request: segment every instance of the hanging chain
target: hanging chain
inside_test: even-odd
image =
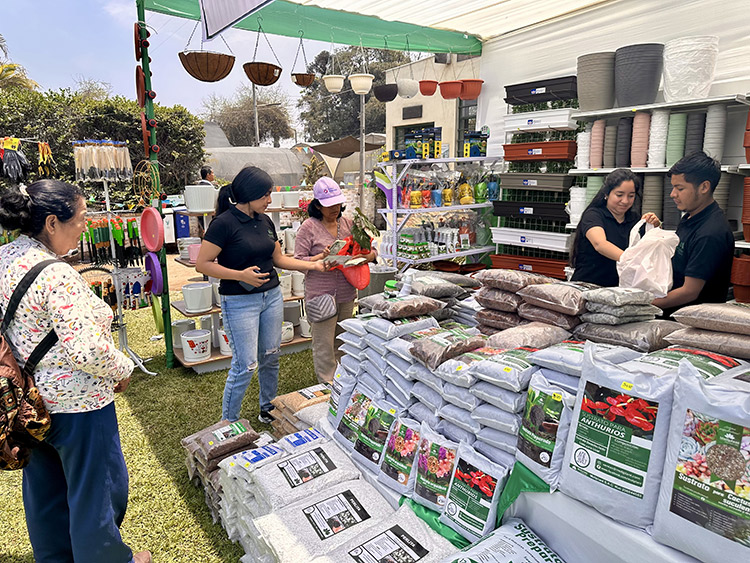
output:
[[[183,51],[187,51],[194,34],[198,27],[200,23],[200,21],[196,22],[195,26],[191,34],[190,35],[188,40],[183,50]]]
[[[258,28],[253,56],[252,61],[255,62],[258,48],[260,35],[261,31],[260,18],[258,18]]]
[[[300,30],[300,41],[296,52],[295,57],[292,68],[292,74],[294,71],[300,50],[301,49],[303,54],[303,58],[305,63],[305,72],[307,72],[308,63],[305,52],[304,48],[303,39],[304,32]]]
[[[272,53],[276,62],[280,68],[281,64],[267,36],[262,27],[261,20],[263,19],[260,17],[258,17],[258,37],[256,40],[256,52],[257,54],[258,40],[261,34],[262,34]],[[255,59],[255,53],[254,55],[254,61]]]
[[[410,47],[408,35],[407,34],[405,38],[406,40],[406,52],[409,63],[410,75],[411,79],[414,80],[413,66],[411,58]]]
[[[231,48],[226,41],[223,36],[223,34],[220,35],[220,36],[225,45],[232,55],[234,55],[234,54]]]

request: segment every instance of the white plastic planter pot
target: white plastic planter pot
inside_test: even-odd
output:
[[[419,82],[415,80],[411,79],[404,78],[404,79],[397,79],[398,93],[399,96],[406,99],[414,97],[419,91]]]
[[[351,74],[348,78],[351,84],[353,90],[356,94],[361,95],[366,94],[370,91],[374,77],[374,75],[370,74]]]
[[[322,77],[324,81],[327,90],[331,93],[339,93],[343,88],[345,76],[341,75],[326,75]]]

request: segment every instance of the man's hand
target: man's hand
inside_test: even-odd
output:
[[[120,380],[116,385],[114,389],[115,394],[116,393],[120,393],[125,391],[129,385],[130,381],[130,377],[127,377],[127,378]]]

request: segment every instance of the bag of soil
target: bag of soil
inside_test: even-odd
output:
[[[448,439],[458,443],[464,442],[468,444],[473,444],[477,438],[473,433],[466,430],[446,419],[441,419],[436,428],[437,431]]]
[[[485,269],[473,276],[487,286],[515,293],[521,289],[530,285],[537,284],[547,284],[555,281],[554,279],[538,274],[518,270],[502,269]]]
[[[446,306],[446,307],[440,310],[430,313],[430,314],[436,321],[441,322],[451,320],[458,318],[455,311],[450,307]]]
[[[367,316],[351,318],[337,322],[345,331],[360,337],[364,337],[367,333],[366,324],[371,317]]]
[[[294,413],[302,409],[319,403],[323,403],[329,401],[331,390],[327,384],[318,384],[296,391],[278,396],[271,401],[272,405],[278,408],[282,408]]]
[[[344,331],[337,335],[336,334],[336,339],[340,340],[342,343],[347,344],[353,347],[359,349],[364,349],[368,344],[364,341],[364,337],[355,335],[352,333]]]
[[[506,350],[504,352],[477,364],[471,371],[477,378],[488,382],[496,386],[515,392],[520,392],[526,389],[532,373],[539,368],[532,364],[528,358],[531,353],[536,352],[537,348],[523,347]]]
[[[526,404],[519,433],[515,455],[517,460],[548,484],[552,492],[557,489],[564,456],[567,437],[573,413],[575,396],[557,385],[546,380],[538,371],[533,375],[529,386]]]
[[[370,404],[354,445],[353,457],[373,473],[378,471],[382,458],[383,451],[392,425],[401,412],[401,408],[385,400],[374,399]]]
[[[401,375],[407,379],[413,379],[409,372],[409,371],[413,364],[413,359],[412,361],[408,361],[392,353],[390,353],[385,356],[386,363]]]
[[[243,451],[223,459],[219,464],[219,468],[228,475],[240,479],[246,483],[252,483],[254,478],[254,472],[258,469],[276,460],[286,457],[288,453],[276,444],[269,444],[261,447]]]
[[[594,313],[602,313],[618,317],[654,316],[661,316],[664,312],[659,308],[651,304],[637,305],[622,305],[618,306],[588,301],[587,300],[586,307],[587,311]]]
[[[445,403],[440,394],[423,383],[418,381],[413,387],[410,394],[419,401],[431,409],[432,413],[437,413],[438,411]]]
[[[584,364],[570,430],[567,441],[559,486],[563,492],[593,507],[606,516],[635,527],[645,528],[653,522],[664,460],[676,373],[655,377],[651,374],[614,365],[597,358],[594,345],[587,344],[584,354]]]
[[[408,373],[413,379],[422,383],[439,394],[443,394],[444,381],[428,369],[420,364],[414,364],[409,368]]]
[[[365,358],[370,362],[376,367],[378,371],[382,373],[388,366],[388,365],[384,358],[378,352],[371,348],[365,348],[364,353]]]
[[[464,275],[451,272],[436,271],[425,271],[413,269],[408,270],[413,276],[416,279],[423,277],[429,277],[438,278],[449,282],[464,288],[474,288],[480,286],[482,283],[469,276]]]
[[[297,419],[298,417],[299,422],[309,427],[315,426],[320,420],[327,416],[330,407],[328,403],[321,403],[301,409],[296,414]]]
[[[339,365],[337,365],[331,387],[331,392],[328,404],[328,419],[334,427],[337,427],[343,411],[339,411],[339,405],[346,405],[357,382],[356,377],[352,376]]]
[[[672,314],[672,318],[685,325],[706,330],[746,335],[750,335],[750,305],[743,303],[707,303],[683,307]]]
[[[523,319],[530,321],[537,321],[557,326],[566,330],[571,330],[581,322],[578,316],[565,314],[559,312],[534,305],[524,302],[518,308],[518,315]]]
[[[495,447],[486,442],[478,440],[473,443],[474,449],[495,463],[496,463],[511,470],[515,462],[515,456],[509,453],[504,449]]]
[[[347,449],[352,450],[357,439],[361,428],[365,421],[370,406],[373,400],[373,395],[370,389],[364,387],[358,382],[353,391],[349,400],[346,404],[343,412],[339,419],[337,430],[334,434],[334,438]]]
[[[428,424],[431,428],[435,428],[439,425],[440,420],[436,413],[437,411],[423,403],[418,401],[410,406],[408,410],[410,417],[419,422]]]
[[[529,360],[538,366],[550,369],[576,377],[580,377],[583,362],[584,342],[579,340],[567,340],[562,342],[534,352],[529,356]],[[601,344],[596,347],[596,352],[600,358],[615,364],[619,364],[626,361],[640,357],[642,354],[629,348],[606,344]]]
[[[617,307],[632,305],[650,305],[654,299],[653,294],[648,291],[635,288],[613,287],[604,287],[585,291],[583,295],[584,300],[590,303],[595,303]]]
[[[444,307],[444,303],[436,299],[428,297],[416,295],[389,298],[375,305],[372,310],[374,314],[387,319],[400,319],[428,314]],[[387,337],[380,335],[384,338]]]
[[[472,410],[481,404],[483,402],[468,390],[468,389],[454,385],[450,383],[444,383],[442,397],[448,402],[462,409]]]
[[[502,330],[519,326],[526,323],[519,315],[514,312],[505,312],[488,309],[483,309],[476,312],[475,317],[478,323],[482,325]]]
[[[585,302],[582,295],[586,291],[599,288],[594,284],[579,282],[559,282],[529,286],[518,291],[518,295],[522,296],[525,301],[534,305],[569,315],[579,315],[585,311]]]
[[[411,285],[411,294],[425,296],[437,299],[448,297],[456,298],[464,296],[468,293],[465,289],[451,282],[436,276],[430,275],[420,275],[413,279]],[[403,283],[399,282],[396,287],[400,290]]]
[[[375,304],[379,303],[385,300],[386,296],[382,293],[375,294],[359,298],[358,303],[358,309],[360,312],[369,313]]]
[[[700,347],[709,351],[745,359],[750,359],[750,336],[742,334],[734,334],[717,332],[694,328],[685,328],[671,333],[665,338],[669,343],[677,345],[693,347]]]
[[[476,381],[476,377],[471,373],[472,366],[477,363],[485,360],[503,351],[492,348],[483,347],[444,362],[436,369],[435,373],[444,381],[460,387],[471,388]]]
[[[482,335],[471,335],[461,329],[444,329],[441,333],[423,338],[414,342],[410,351],[413,357],[430,369],[434,370],[445,361],[472,350],[483,347],[486,343],[486,338]]]
[[[476,541],[495,529],[496,525],[497,506],[510,470],[493,462],[478,453],[469,445],[460,442],[458,449],[458,455],[447,497],[447,502],[439,518],[440,522],[451,528],[470,541]]]
[[[438,410],[437,414],[439,417],[452,423],[466,431],[476,435],[481,428],[480,424],[473,419],[471,412],[452,404],[445,404]]]
[[[696,348],[674,345],[667,348],[650,353],[622,364],[623,369],[632,369],[660,376],[676,372],[681,360],[685,360],[692,364],[704,379],[708,380],[719,376],[733,369],[750,368],[750,362]]]
[[[674,400],[664,470],[652,532],[654,539],[708,563],[731,561],[747,561],[750,554],[750,512],[748,499],[750,495],[750,382],[746,369],[737,370],[731,387],[724,385],[725,375],[706,383],[693,365],[681,361],[674,391]]]
[[[477,542],[468,546],[455,555],[446,558],[440,563],[462,563],[472,561],[480,561],[484,563],[566,563],[552,550],[522,521],[516,518],[511,518],[506,520],[504,524]]]
[[[475,293],[474,297],[479,304],[488,309],[512,313],[516,311],[519,305],[523,302],[522,298],[514,293],[490,287],[484,287]]]
[[[365,360],[364,349],[353,346],[347,343],[343,343],[338,347],[338,351],[345,355],[347,355],[359,361]]]
[[[404,496],[410,496],[413,490],[416,471],[416,458],[420,441],[421,429],[420,422],[400,415],[392,425],[383,453],[383,457],[377,477],[380,482]]]
[[[474,409],[471,413],[472,419],[483,426],[487,426],[491,428],[512,434],[517,435],[521,424],[521,416],[517,414],[507,412],[492,405],[485,403]]]
[[[591,312],[582,314],[580,318],[583,322],[607,325],[619,325],[637,322],[649,321],[654,319],[655,315],[651,314],[632,316],[616,316],[604,313],[592,313]]]
[[[482,334],[489,337],[500,332],[506,329],[501,329],[496,327],[492,327],[488,325],[481,324],[477,324],[476,329]]]
[[[383,398],[385,393],[384,386],[380,381],[373,378],[367,371],[363,371],[358,378],[358,385],[363,391],[366,390],[370,398]]]
[[[405,394],[390,380],[386,383],[385,392],[386,390],[385,399],[395,404],[404,409],[408,408],[416,400],[411,398],[411,394]]]
[[[504,451],[514,456],[516,452],[516,447],[518,440],[518,436],[487,427],[482,427],[476,437],[476,439],[490,446]]]
[[[363,339],[363,343],[375,350],[382,355],[388,354],[385,345],[387,341],[383,338],[371,333],[368,333]]]
[[[527,324],[502,331],[488,338],[487,345],[497,348],[507,349],[533,346],[537,348],[543,348],[560,342],[569,338],[571,333],[559,327],[539,322],[532,322]]]
[[[384,372],[385,377],[396,386],[401,394],[408,398],[410,396],[414,381],[408,379],[404,377],[396,370],[389,365]]]
[[[292,433],[285,436],[276,444],[289,453],[294,455],[308,450],[328,440],[324,434],[318,430],[311,428]]]
[[[414,491],[412,497],[414,501],[421,505],[436,511],[440,513],[445,505],[448,489],[453,471],[458,445],[434,431],[427,425],[423,423],[421,427],[421,437],[417,457],[418,465]]]
[[[525,403],[525,396],[523,393],[511,391],[497,386],[487,381],[478,381],[468,391],[482,401],[486,402],[510,413],[518,413],[523,410]]]
[[[353,357],[348,355],[343,355],[340,360],[340,364],[351,376],[356,377],[360,375],[364,371],[360,361]]]
[[[580,376],[573,376],[546,368],[539,368],[538,373],[551,383],[558,385],[570,393],[575,396],[577,394],[580,382]],[[604,357],[600,355],[599,358]]]
[[[623,346],[642,352],[649,352],[661,349],[668,346],[666,338],[670,333],[683,328],[679,323],[665,320],[651,320],[615,326],[586,323],[577,326],[573,333],[578,340],[590,340],[594,342]]]
[[[197,441],[200,448],[197,453],[205,460],[209,461],[219,458],[226,457],[227,454],[235,452],[242,449],[252,448],[259,436],[246,419],[240,419],[231,423],[227,422],[219,428],[209,431],[205,431],[197,437]]]
[[[372,317],[368,320],[366,325],[369,332],[377,336],[386,340],[390,340],[410,333],[432,328],[437,328],[439,325],[436,319],[428,315],[400,319],[390,320],[377,317]]]

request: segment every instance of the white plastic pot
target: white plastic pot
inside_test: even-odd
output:
[[[291,208],[295,209],[299,207],[299,203],[301,196],[301,191],[288,191],[286,192],[281,192],[283,195],[283,200],[284,208]]]
[[[293,254],[295,251],[295,247],[297,231],[293,229],[284,229],[284,237],[286,253]]]
[[[191,212],[206,213],[215,211],[219,190],[210,185],[189,185],[185,187],[184,198],[187,209]]]
[[[278,277],[279,277],[280,286],[282,291],[283,298],[288,298],[292,296],[292,278],[291,273],[285,273],[280,273]]]
[[[195,330],[196,327],[194,319],[180,319],[182,320],[172,321],[172,334],[173,348],[182,348],[182,343],[181,336],[185,331]]]
[[[183,332],[181,336],[182,342],[183,355],[186,362],[195,362],[207,359],[211,356],[211,333],[207,330],[200,329]]]
[[[213,291],[212,284],[205,282],[199,282],[197,283],[190,283],[183,286],[182,290],[185,302],[185,308],[188,313],[192,314],[199,313],[203,313],[211,310],[213,302]]]
[[[398,95],[403,98],[411,98],[415,96],[419,91],[419,81],[412,79],[405,78],[397,79]]]
[[[341,75],[324,75],[322,78],[324,82],[326,89],[331,93],[339,93],[343,88],[345,76]]]
[[[361,73],[359,74],[351,74],[348,78],[354,92],[359,95],[368,93],[372,87],[372,83],[374,79],[374,75]]]
[[[275,191],[271,193],[271,202],[270,207],[277,209],[283,207],[283,192],[275,192]]]
[[[218,331],[219,335],[220,351],[222,355],[232,356],[231,348],[229,344],[228,337],[224,329],[221,329]]]
[[[293,271],[292,274],[292,292],[294,296],[303,296],[305,289],[305,274],[302,272]]]
[[[281,342],[284,343],[291,342],[294,338],[294,325],[290,322],[285,321],[282,323],[281,334]]]

